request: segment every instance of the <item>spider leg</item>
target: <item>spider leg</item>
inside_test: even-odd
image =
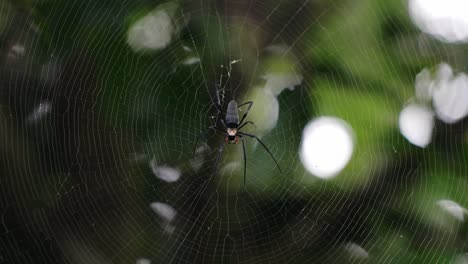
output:
[[[218,149],[219,152],[216,160],[215,166],[215,170],[213,174],[216,174],[221,156],[224,149],[224,145],[225,143],[223,142]]]
[[[206,136],[210,131],[215,130],[215,131],[217,130],[222,132],[225,133],[225,131],[221,129],[216,127],[217,126],[211,126],[209,127],[203,132],[197,136],[194,147],[193,154],[194,156],[195,154],[196,148],[198,144],[199,139],[202,137]]]
[[[211,116],[209,117],[211,124],[211,126],[214,127],[216,126],[216,122],[215,119],[216,121],[216,116]]]
[[[216,101],[215,105],[218,111],[219,112],[221,113],[222,112],[221,107],[221,102],[219,92],[219,90],[216,90],[216,97],[217,101]]]
[[[256,126],[253,122],[249,121],[244,122],[241,126],[240,125],[237,129],[239,130],[243,127],[248,124],[251,124],[256,127]]]
[[[255,135],[247,133],[242,132],[238,132],[239,135],[242,135],[250,137],[257,139],[257,140],[264,148],[270,155],[276,164],[280,172],[282,173],[282,171],[278,163],[271,152],[270,151],[264,143]]]
[[[222,118],[221,122],[226,129],[227,127],[223,119]]]
[[[225,115],[222,110],[221,102],[219,92],[219,90],[216,90],[216,94],[217,102],[215,103],[215,107],[219,114],[221,114],[223,124],[227,123],[225,121]]]
[[[247,159],[246,154],[244,139],[241,135],[240,137],[242,142],[243,153],[244,163],[244,188],[245,190],[246,182],[246,157]]]
[[[212,125],[212,126],[216,126],[216,121],[214,120],[217,120],[216,116],[212,116],[210,117],[210,121]],[[223,118],[220,120],[222,125],[225,127],[223,128],[227,128],[227,127],[225,123]],[[225,132],[224,130],[223,132]]]
[[[239,125],[242,125],[242,123],[247,116],[250,110],[253,105],[254,102],[253,101],[250,101],[246,102],[238,106],[239,109],[240,107],[248,104],[249,105],[246,111],[242,117],[239,123]]]

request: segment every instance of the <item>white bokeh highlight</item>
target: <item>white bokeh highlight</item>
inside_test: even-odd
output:
[[[51,58],[45,63],[41,66],[40,73],[41,79],[47,82],[55,82],[59,80],[62,71],[62,67],[60,62],[55,57],[51,56]]]
[[[252,110],[248,117],[256,120],[255,123],[256,127],[263,131],[269,131],[273,129],[276,125],[278,121],[279,117],[279,103],[277,98],[270,89],[264,88],[253,89],[250,97],[255,103],[254,108],[255,113],[256,114],[252,115]],[[241,116],[246,109],[244,106],[239,113]]]
[[[37,122],[44,118],[45,116],[49,114],[52,108],[51,104],[47,101],[43,101],[45,102],[38,103],[40,104],[34,109],[32,113],[28,115],[27,120],[29,122],[34,123],[32,122]]]
[[[450,65],[442,62],[438,67],[436,72],[433,77],[428,69],[422,70],[416,77],[415,91],[417,101],[423,104],[432,104],[438,119],[449,124],[455,123],[466,117],[468,114],[468,76],[464,73],[459,73],[455,75]]]
[[[255,117],[257,121],[255,122],[257,127],[264,131],[270,131],[276,126],[278,121],[280,108],[279,107],[278,95],[283,91],[287,89],[293,91],[295,87],[301,84],[302,80],[302,76],[296,74],[282,73],[267,73],[261,77],[266,81],[264,87],[257,87],[251,95],[252,100],[254,101],[257,113]],[[263,111],[257,111],[258,108],[263,108]]]
[[[284,45],[270,45],[265,50],[269,52],[271,56],[271,60],[274,61],[260,77],[261,79],[265,81],[263,85],[256,86],[249,95],[249,99],[254,101],[255,105],[249,117],[256,120],[255,123],[258,129],[258,134],[261,136],[274,128],[277,124],[279,116],[280,106],[278,99],[278,97],[285,89],[292,91],[303,82],[303,77],[295,70],[294,65],[300,64],[290,51],[290,48]],[[283,65],[279,70],[276,66],[278,65]]]
[[[455,264],[468,264],[468,256],[465,254],[460,254],[456,256],[452,263]]]
[[[158,165],[156,159],[152,159],[150,162],[150,167],[154,175],[158,178],[162,180],[170,183],[175,182],[181,177],[181,172],[179,169],[163,165]]]
[[[464,216],[467,212],[467,210],[457,203],[451,200],[438,200],[436,203],[439,207],[451,215],[451,216],[460,221],[464,221]]]
[[[158,202],[151,203],[151,209],[160,217],[167,222],[172,222],[175,218],[177,214],[176,210],[171,206],[165,203],[159,202]]]
[[[149,259],[145,258],[141,258],[137,260],[136,263],[137,264],[151,264],[151,261]]]
[[[190,57],[186,59],[181,63],[184,65],[191,65],[200,63],[200,58],[198,57]]]
[[[303,79],[302,76],[294,73],[267,73],[261,77],[265,80],[266,80],[265,88],[269,90],[276,96],[278,96],[284,89],[294,90],[294,87],[299,85],[301,84]]]
[[[364,259],[369,257],[369,253],[363,248],[359,245],[351,242],[352,243],[348,243],[344,246],[347,251],[352,257]]]
[[[7,56],[14,59],[17,58],[24,57],[26,49],[25,50],[25,46],[19,43],[16,44],[15,44],[11,47],[10,51]]]
[[[328,179],[337,175],[348,163],[352,156],[354,145],[354,135],[351,127],[343,120],[333,117],[319,117],[306,125],[303,131],[302,140],[300,147],[300,158],[305,168],[312,174],[323,179]]]
[[[423,31],[445,42],[466,42],[468,39],[468,16],[465,14],[468,9],[468,1],[464,0],[409,0],[409,13],[415,24]]]
[[[419,102],[426,103],[430,103],[432,100],[432,96],[434,87],[434,83],[431,77],[431,72],[427,69],[423,69],[421,72],[416,75],[415,88],[415,92],[416,98]]]
[[[190,160],[190,164],[193,170],[195,171],[199,171],[204,163],[205,162],[205,158],[204,155],[210,148],[205,141],[204,143],[197,147],[195,151],[195,157]]]
[[[242,161],[232,161],[224,164],[220,169],[221,174],[224,175],[232,175],[235,171],[239,171],[243,170],[243,163],[240,162]]]
[[[465,73],[460,73],[453,77],[453,71],[443,68],[451,66],[446,65],[442,65],[443,69],[439,70],[437,87],[433,90],[433,103],[438,117],[446,123],[455,123],[468,115],[468,77]]]
[[[410,104],[405,107],[401,112],[399,118],[399,126],[401,134],[411,143],[417,146],[421,147],[425,147],[431,142],[434,125],[434,121],[433,114],[432,110],[427,107],[420,105],[414,104]]]
[[[134,51],[157,50],[161,49],[167,46],[171,41],[174,30],[174,26],[170,16],[164,9],[158,9],[149,13],[132,24],[128,32],[127,39],[127,43]]]

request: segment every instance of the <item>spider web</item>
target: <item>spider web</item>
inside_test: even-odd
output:
[[[465,46],[443,43],[419,32],[410,19],[405,2],[367,1],[181,1],[44,1],[1,2],[2,78],[0,90],[1,149],[0,170],[2,174],[2,224],[0,261],[7,263],[375,263],[465,262],[467,227],[463,217],[466,212],[466,116],[451,123],[436,118],[430,140],[416,141],[399,126],[399,114],[415,101],[433,116],[437,104],[418,95],[423,82],[434,84],[431,78],[448,71],[438,64],[446,60],[456,73],[467,67],[456,55],[464,54]],[[319,117],[334,117],[347,124],[354,139],[354,150],[344,168],[328,179],[309,172],[300,154],[307,126]],[[224,111],[230,100],[255,102],[247,118],[256,124],[242,131],[257,135],[268,147],[283,169],[281,174],[270,156],[255,139],[245,137],[247,182],[244,190],[242,144],[226,145],[222,133],[208,133],[195,144],[198,135],[213,123],[222,128],[221,117],[214,106],[218,90]],[[247,110],[239,108],[240,117]]]

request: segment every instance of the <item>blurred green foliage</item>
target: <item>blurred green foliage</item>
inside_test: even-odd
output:
[[[466,45],[441,43],[422,33],[411,23],[405,1],[266,1],[90,1],[5,1],[0,2],[1,79],[0,96],[0,171],[2,180],[0,200],[3,228],[0,243],[3,252],[0,260],[10,263],[131,263],[144,256],[156,263],[335,263],[449,263],[461,259],[467,250],[468,225],[439,205],[441,200],[453,200],[462,208],[468,208],[467,178],[468,136],[465,119],[451,126],[436,120],[435,134],[430,145],[423,149],[414,146],[401,135],[398,126],[398,113],[414,96],[414,81],[417,73],[445,61],[460,71],[466,68]],[[209,116],[217,114],[212,104],[220,79],[228,101],[232,95],[238,102],[256,99],[250,118],[259,125],[246,131],[259,134],[278,159],[285,172],[280,174],[267,153],[253,140],[247,139],[247,190],[243,189],[242,146],[227,146],[216,172],[216,150],[223,142],[222,136],[207,136],[209,150],[201,154],[204,162],[200,170],[194,169],[193,146],[198,133],[210,125]],[[309,121],[318,116],[333,116],[343,119],[354,129],[355,147],[351,161],[336,178],[325,181],[312,176],[303,168],[298,154],[302,130]],[[156,10],[166,10],[174,26],[169,46],[159,50],[134,51],[128,44],[129,31],[134,23]],[[285,89],[276,96],[279,112],[275,128],[267,129],[269,118],[274,119],[265,89],[267,72],[300,75],[304,80],[292,90]],[[152,161],[180,169],[182,176],[178,182],[167,183],[155,177],[150,165]],[[176,223],[165,223],[149,207],[154,200],[171,204],[177,211]],[[52,103],[51,113],[39,123],[28,124],[28,115],[43,101]],[[356,243],[369,254],[366,258],[349,250],[349,243]],[[271,45],[286,47],[286,51],[271,52]],[[200,63],[183,64],[190,57],[200,58]],[[226,68],[233,60],[240,60],[229,73]],[[16,44],[25,48],[23,52],[12,53]]]

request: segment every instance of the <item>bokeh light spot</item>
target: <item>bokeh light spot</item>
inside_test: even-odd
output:
[[[456,219],[460,221],[463,221],[464,219],[464,215],[467,211],[466,209],[461,206],[457,203],[451,200],[440,200],[438,201],[437,202],[437,206],[438,205],[444,210]]]
[[[303,131],[302,140],[300,148],[300,158],[305,168],[312,174],[320,178],[326,179],[335,176],[344,168],[351,158],[353,152],[354,142],[352,129],[347,123],[340,119],[333,117],[320,117],[307,124]]]
[[[443,1],[437,0],[409,0],[409,12],[416,25],[423,31],[436,37],[446,42],[466,42],[468,39],[468,17],[466,14],[466,10],[468,10],[468,1],[464,0],[447,0]]]
[[[157,213],[162,219],[168,222],[172,222],[175,218],[177,213],[175,209],[171,206],[167,204],[159,202],[155,202],[150,204],[153,211]]]
[[[302,76],[294,73],[268,73],[261,77],[266,81],[265,87],[273,92],[276,96],[280,94],[284,89],[294,90],[294,87],[300,85],[302,82]]]
[[[154,10],[134,23],[130,28],[128,33],[127,42],[134,51],[149,50],[155,50],[164,48],[170,43],[174,29],[171,18],[165,10]]]
[[[161,165],[161,166],[158,165],[155,159],[152,159],[150,163],[150,167],[154,175],[158,178],[164,181],[171,183],[171,182],[175,182],[179,179],[181,175],[181,171],[179,169],[170,167],[168,166]]]
[[[428,108],[424,106],[412,104],[405,107],[401,112],[399,118],[399,126],[401,134],[410,142],[415,145],[421,147],[425,147],[431,142],[433,129],[434,125],[434,120],[432,111]]]
[[[142,259],[138,259],[136,262],[136,264],[151,264],[151,261],[150,260],[145,258],[140,258]]]
[[[48,113],[50,113],[52,107],[50,103],[47,101],[46,101],[39,103],[39,104],[27,118],[27,121],[32,123],[33,122],[37,122],[44,118]]]
[[[355,243],[349,243],[345,245],[345,249],[347,250],[350,255],[356,258],[367,258],[369,257],[369,253],[363,248],[359,245]]]
[[[419,102],[426,104],[432,103],[436,114],[439,119],[446,123],[456,123],[468,115],[468,76],[464,73],[458,73],[455,77],[451,66],[445,63],[441,63],[438,67],[434,77],[432,77],[428,69],[425,69],[416,76],[416,82],[415,86],[416,98]]]
[[[468,115],[468,76],[462,72],[456,76],[454,78],[451,71],[444,76],[440,76],[439,84],[434,91],[433,96],[433,102],[437,114],[440,119],[447,123],[454,123]]]

